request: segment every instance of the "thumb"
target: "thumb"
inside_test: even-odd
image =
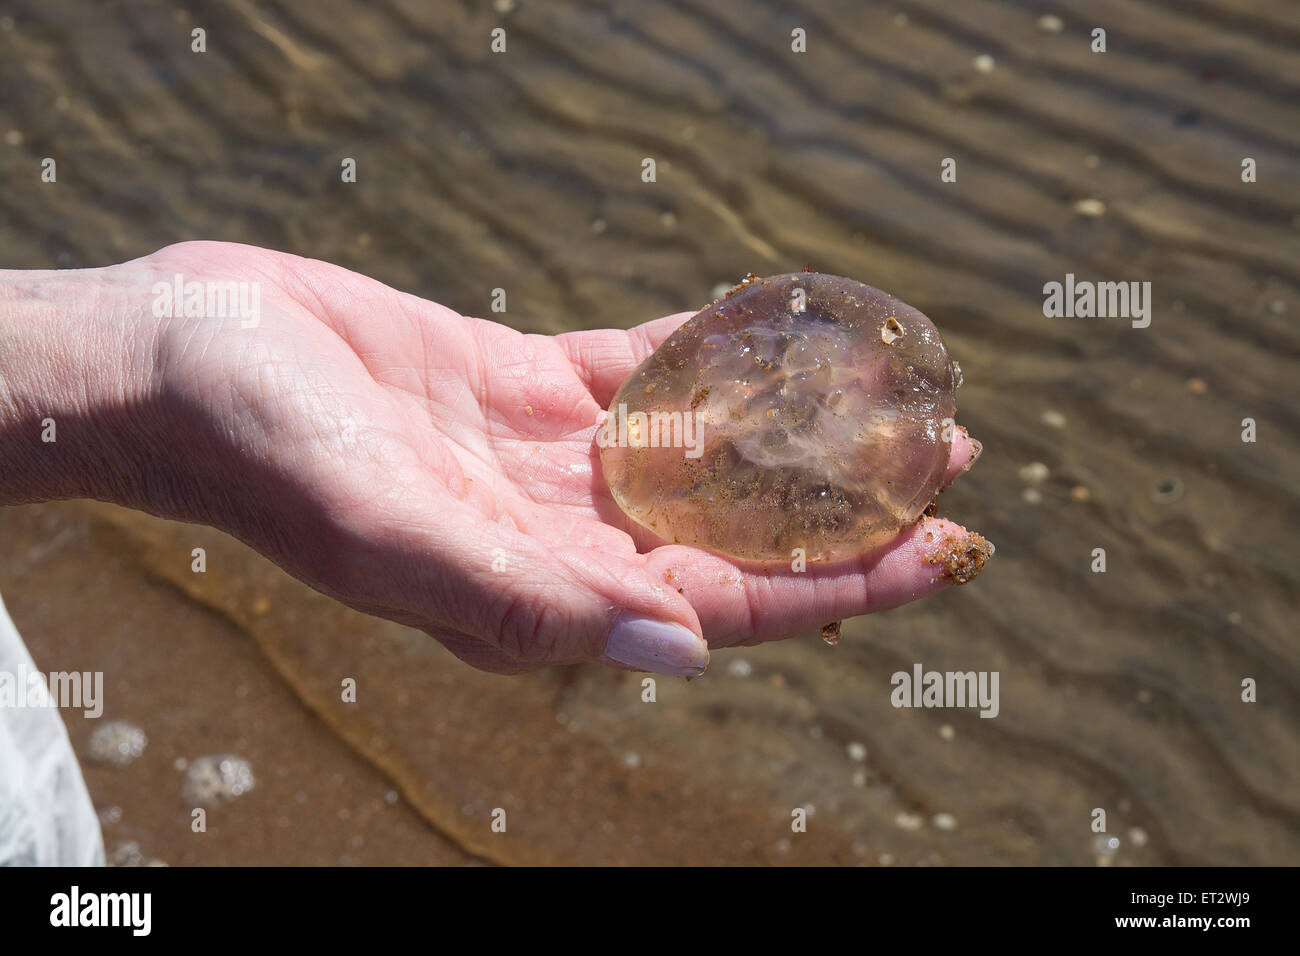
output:
[[[490,604],[496,610],[482,622],[483,638],[495,644],[504,654],[530,664],[591,662],[672,676],[693,677],[702,674],[709,662],[709,649],[701,634],[699,620],[688,601],[661,581],[652,579],[640,554],[619,554],[585,547],[549,548],[533,546],[517,556],[507,573],[493,573],[489,583],[497,593]]]

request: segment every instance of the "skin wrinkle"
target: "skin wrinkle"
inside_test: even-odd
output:
[[[416,337],[420,345],[421,357],[421,367],[427,370],[433,367],[430,359],[429,348],[430,342],[427,330],[423,323],[419,323],[420,330]],[[426,406],[431,406],[433,401],[430,389],[430,381],[428,375],[417,376],[422,388],[423,396]]]
[[[486,328],[479,324],[480,320],[471,320],[472,340],[475,349],[473,367],[477,370],[480,384],[474,391],[475,396],[482,419],[483,431],[487,444],[494,448],[493,463],[500,468],[502,464],[499,451],[495,451],[499,437],[496,433],[498,422],[488,411],[492,406],[492,395],[488,383],[490,381],[488,352],[484,347],[482,335]]]
[[[645,595],[648,604],[646,611],[665,620],[674,620],[699,636],[700,626],[698,619],[689,605],[675,590],[669,591],[659,585],[647,571],[646,556],[636,555],[631,558],[635,572],[615,578],[612,569],[593,564],[572,548],[555,550],[555,556],[565,567],[571,576],[602,596],[634,584],[637,592]],[[607,599],[596,611],[602,626],[589,628],[589,633],[600,637],[596,644],[585,647],[583,656],[588,658],[602,655],[605,635],[622,609],[616,601]],[[675,614],[673,610],[682,610],[685,615]]]
[[[498,418],[494,419],[489,410],[495,405],[485,389],[479,405],[484,411],[485,430],[490,443],[494,446],[496,463],[511,481],[512,489],[521,499],[533,505],[543,505],[556,496],[539,496],[521,485],[513,476],[521,474],[536,475],[526,467],[538,456],[543,445],[523,438],[513,424],[516,414],[523,414],[523,405],[530,404],[518,396],[505,403]],[[501,363],[493,367],[495,371],[522,369],[522,374],[512,375],[508,382],[517,389],[521,383],[535,381],[546,365],[540,356],[534,359]],[[487,351],[480,336],[475,338],[483,380],[487,383],[491,378],[486,366]],[[513,458],[508,468],[502,457],[502,453],[508,445],[514,448],[527,447],[526,457],[521,460]],[[508,436],[496,433],[498,425],[510,429],[514,434]],[[541,337],[519,335],[519,339],[538,339]],[[476,325],[475,329],[486,329],[484,325]],[[503,394],[508,394],[510,390],[503,390]]]
[[[505,601],[504,607],[490,615],[486,630],[494,638],[495,646],[513,660],[522,663],[533,663],[555,657],[555,643],[561,634],[567,633],[572,629],[566,618],[559,627],[547,628],[543,624],[560,610],[553,598],[555,591],[549,588],[543,588],[533,592],[498,591],[497,602]],[[558,589],[563,590],[564,582],[558,582]]]
[[[454,380],[458,391],[452,402],[430,400],[429,419],[433,427],[444,433],[447,439],[475,458],[482,465],[481,474],[491,474],[503,466],[495,449],[490,422],[484,411],[486,384],[477,386],[458,377]],[[473,350],[474,361],[468,364],[468,369],[478,369],[480,381],[487,382],[483,350],[472,333],[469,337]],[[464,422],[462,410],[472,408],[477,412],[476,422]],[[483,434],[483,440],[468,442],[461,440],[460,434],[477,435],[476,429]],[[455,430],[445,427],[444,422],[455,424]],[[444,414],[436,416],[434,406],[442,410]],[[427,343],[421,334],[420,338],[427,350]],[[472,401],[462,401],[468,395]]]

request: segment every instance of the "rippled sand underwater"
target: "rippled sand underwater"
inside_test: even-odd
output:
[[[535,332],[622,325],[704,305],[718,283],[811,267],[880,286],[932,317],[964,371],[957,418],[986,446],[978,466],[941,497],[939,510],[990,537],[998,555],[972,584],[898,610],[848,621],[834,649],[816,636],[718,653],[700,681],[659,680],[648,704],[639,676],[582,666],[511,679],[471,672],[424,635],[349,611],[308,590],[224,535],[83,502],[0,511],[0,591],[42,669],[104,670],[107,719],[129,721],[148,741],[125,766],[90,761],[95,722],[64,714],[118,863],[786,863],[1293,864],[1300,862],[1300,651],[1296,650],[1298,425],[1295,398],[1300,272],[1300,22],[1290,1],[1053,5],[1058,24],[1022,2],[768,3],[554,4],[238,3],[189,12],[158,2],[107,6],[51,0],[10,4],[0,24],[0,245],[6,267],[99,266],[193,237],[251,242],[330,260],[460,310]],[[1091,281],[1151,281],[1151,323],[1044,316],[1043,285],[1071,275]],[[923,670],[999,672],[1000,712],[893,707],[891,675]],[[206,835],[192,834],[185,788],[197,760],[226,755],[246,761],[252,786],[211,810]],[[1110,25],[1108,53],[1089,50],[1092,21]],[[38,181],[41,158],[59,156],[58,188]],[[340,183],[341,158],[357,158],[358,182]],[[192,548],[207,548],[208,573],[190,572]],[[340,703],[342,678],[357,679],[357,704]],[[507,29],[507,53],[490,53],[490,30]],[[489,313],[496,287],[509,289],[507,313]],[[207,29],[208,53],[190,52],[193,28]],[[807,53],[790,50],[793,25],[807,30]],[[643,158],[657,158],[656,183],[641,181]],[[1106,835],[1091,830],[1094,808],[1107,810]],[[956,182],[940,181],[942,159],[956,160]],[[1257,161],[1258,181],[1241,182],[1245,157]],[[1258,682],[1258,701],[1241,701],[1245,678]]]

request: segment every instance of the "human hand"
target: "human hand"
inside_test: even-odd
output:
[[[897,606],[974,575],[992,548],[943,518],[926,518],[887,546],[848,562],[793,570],[745,565],[693,548],[662,544],[621,514],[604,485],[594,441],[597,419],[620,383],[689,313],[659,319],[632,330],[525,335],[402,293],[337,266],[248,246],[200,242],[178,244],[131,263],[77,273],[8,273],[0,307],[41,299],[60,355],[52,374],[82,382],[53,390],[28,374],[0,380],[0,453],[18,463],[0,483],[0,502],[86,495],[225,529],[315,588],[355,608],[423,629],[475,667],[509,674],[549,664],[593,661],[687,677],[703,672],[709,648],[774,640],[842,618]],[[190,281],[256,283],[261,307],[256,328],[243,328],[240,320],[152,315],[153,288],[178,274]],[[73,447],[64,453],[32,446],[40,417],[53,409],[71,422]],[[970,467],[980,447],[957,429],[948,480]],[[0,317],[0,341],[28,357],[38,348]],[[59,306],[61,296],[89,300],[90,307]],[[59,290],[34,293],[43,279]]]

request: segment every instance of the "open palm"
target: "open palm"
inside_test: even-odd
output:
[[[949,521],[928,517],[890,545],[854,560],[795,572],[787,566],[748,566],[698,549],[665,544],[627,520],[609,497],[593,442],[597,419],[624,378],[690,314],[662,318],[629,331],[605,330],[550,336],[521,334],[501,324],[463,316],[338,267],[253,247],[219,243],[184,243],[128,265],[157,277],[255,282],[261,291],[258,327],[242,329],[237,320],[166,319],[157,334],[155,377],[168,426],[191,434],[174,500],[146,503],[154,511],[223,526],[311,585],[361,610],[423,628],[472,665],[508,674],[552,663],[596,661],[667,673],[698,674],[713,648],[781,638],[848,616],[893,607],[950,584],[954,554],[982,562],[988,546]],[[950,480],[970,465],[979,448],[960,429],[953,446]]]

